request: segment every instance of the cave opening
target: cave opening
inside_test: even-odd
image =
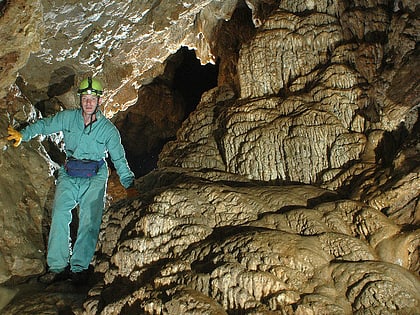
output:
[[[215,65],[211,64],[201,65],[200,61],[196,56],[194,51],[190,50],[186,47],[183,47],[178,50],[175,57],[180,57],[180,61],[177,68],[175,70],[173,80],[173,87],[174,91],[180,93],[185,102],[185,118],[193,111],[199,103],[203,93],[217,86],[218,81],[218,64]]]
[[[182,47],[167,59],[164,73],[152,81],[154,82],[139,88],[137,104],[129,108],[126,112],[116,114],[120,117],[116,121],[117,126],[120,131],[128,162],[137,178],[145,175],[156,168],[160,153],[167,142],[176,139],[176,134],[185,119],[195,110],[201,99],[203,93],[217,86],[218,80],[218,64],[211,64],[201,65],[200,60],[196,57],[195,52],[186,47]]]

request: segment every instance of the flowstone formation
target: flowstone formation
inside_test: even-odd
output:
[[[415,252],[419,236],[418,232],[405,232],[382,213],[360,202],[343,199],[331,191],[308,185],[271,186],[264,183],[251,181],[236,175],[215,171],[199,172],[176,168],[158,170],[142,178],[137,184],[139,189],[147,191],[140,200],[122,203],[110,209],[105,217],[95,269],[103,275],[103,281],[90,291],[90,297],[84,305],[88,314],[187,314],[372,314],[395,313],[407,314],[419,312],[419,278],[407,269],[418,272],[418,258]],[[407,246],[389,255],[397,238]]]
[[[148,314],[192,313],[197,314],[300,314],[419,313],[419,229],[403,228],[402,224],[418,224],[418,158],[410,154],[386,162],[381,146],[387,134],[400,127],[406,129],[407,147],[418,146],[418,139],[410,143],[418,134],[416,103],[398,102],[388,95],[378,95],[377,91],[396,84],[389,73],[379,66],[395,44],[392,39],[384,44],[386,30],[394,21],[381,8],[374,14],[376,23],[369,24],[374,15],[359,8],[320,5],[312,12],[284,3],[260,26],[255,36],[241,47],[238,59],[239,96],[231,86],[221,86],[203,95],[199,106],[179,130],[177,140],[168,144],[160,154],[159,169],[138,182],[138,190],[147,192],[141,200],[119,207],[119,212],[112,211],[105,220],[101,246],[98,252],[97,271],[103,274],[103,283],[92,290],[85,306],[88,313],[107,314],[141,312]],[[395,168],[405,162],[408,167],[398,175],[400,184],[408,188],[405,202],[395,206],[390,192],[396,185]],[[396,223],[382,212],[381,201],[407,213],[408,221]],[[387,186],[374,183],[380,176]],[[175,170],[162,169],[173,166],[182,167]]]
[[[39,289],[26,304],[20,295],[4,309],[5,314],[63,313],[92,314],[420,314],[419,207],[419,112],[418,5],[413,1],[247,1],[162,2],[152,4],[144,2],[115,3],[94,1],[88,9],[73,3],[44,2],[45,37],[38,52],[31,56],[16,82],[2,81],[2,87],[12,85],[1,105],[4,110],[1,123],[6,126],[11,113],[14,121],[25,122],[47,112],[78,105],[70,90],[79,73],[89,72],[103,77],[110,87],[105,109],[109,116],[134,105],[116,118],[119,128],[127,127],[124,140],[134,152],[137,145],[154,145],[142,139],[133,130],[158,130],[156,139],[169,138],[180,124],[182,101],[174,97],[169,55],[183,45],[195,48],[197,57],[204,63],[217,60],[219,67],[218,86],[204,93],[199,104],[177,131],[176,139],[166,144],[160,154],[156,169],[135,181],[141,196],[131,199],[116,198],[106,211],[95,258],[95,282],[82,297],[65,286],[54,295],[55,286]],[[12,155],[16,163],[24,159],[40,165],[29,186],[17,186],[18,176],[5,178],[3,187],[18,187],[27,200],[19,209],[36,222],[33,233],[38,237],[24,239],[29,254],[19,255],[9,250],[6,263],[1,262],[3,282],[28,278],[41,272],[44,261],[33,253],[36,247],[42,252],[40,221],[46,221],[49,189],[39,189],[40,174],[55,167],[40,142],[35,141],[14,151],[6,145],[2,159]],[[26,269],[15,268],[11,261],[24,261]],[[55,76],[41,78],[43,71],[53,71]],[[29,25],[39,27],[35,14]],[[14,170],[11,162],[5,162],[7,172]],[[143,116],[151,120],[151,126],[143,124]],[[71,17],[77,22],[65,29]],[[7,249],[13,242],[3,237]],[[153,108],[153,99],[158,99],[159,105]]]

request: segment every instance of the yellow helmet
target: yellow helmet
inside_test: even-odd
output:
[[[94,95],[99,96],[103,94],[103,88],[101,83],[96,79],[89,77],[88,77],[81,82],[79,86],[78,93],[80,95],[90,94]]]

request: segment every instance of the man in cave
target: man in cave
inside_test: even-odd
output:
[[[51,226],[49,234],[47,256],[48,272],[40,277],[40,281],[47,284],[70,279],[76,284],[83,284],[88,280],[89,268],[97,243],[105,200],[106,187],[108,178],[108,167],[105,159],[109,153],[122,185],[127,189],[133,189],[134,174],[129,167],[121,141],[118,129],[103,114],[99,109],[102,99],[103,90],[101,82],[94,78],[89,77],[81,82],[79,87],[80,103],[81,108],[61,111],[53,116],[39,120],[20,131],[15,130],[9,125],[8,132],[8,140],[14,141],[14,147],[19,146],[22,141],[28,141],[38,135],[47,135],[62,131],[64,135],[66,162],[59,170],[54,200]],[[70,242],[70,224],[72,220],[72,210],[79,204],[79,223],[76,240],[72,249]]]

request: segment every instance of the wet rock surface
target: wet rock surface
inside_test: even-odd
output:
[[[81,314],[83,310],[83,303],[87,296],[90,285],[80,286],[76,286],[71,283],[70,280],[47,285],[41,283],[35,278],[27,282],[27,283],[16,286],[12,302],[6,308],[2,310],[2,314],[73,314],[77,313]]]
[[[365,1],[354,3],[334,1],[265,1],[127,2],[91,1],[87,4],[58,1],[3,1],[0,5],[1,45],[0,56],[0,128],[4,137],[8,123],[18,127],[61,110],[79,106],[74,90],[83,75],[94,74],[103,80],[107,88],[104,111],[120,128],[134,168],[141,176],[135,183],[140,195],[130,198],[111,173],[106,209],[95,259],[95,272],[87,286],[77,288],[68,281],[46,286],[36,280],[45,270],[45,249],[54,185],[54,173],[63,154],[60,136],[38,138],[15,149],[4,138],[0,139],[0,224],[0,310],[5,314],[412,314],[420,313],[419,212],[419,124],[418,9],[415,1]],[[218,63],[218,85],[202,95],[200,102],[184,122],[185,104],[175,88],[174,68],[181,64],[175,54],[183,45],[193,49],[202,63]],[[155,171],[144,174],[141,160],[161,146]]]

